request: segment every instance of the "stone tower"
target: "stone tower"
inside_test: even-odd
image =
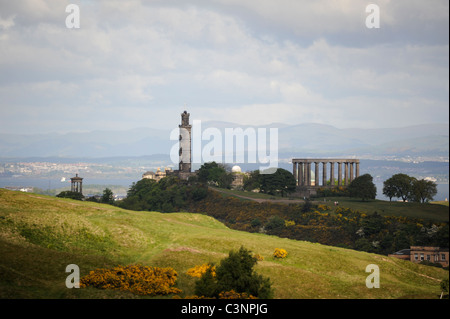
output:
[[[180,144],[179,153],[179,173],[191,173],[191,130],[192,126],[189,123],[189,119],[190,113],[188,113],[185,110],[181,115],[181,125],[179,125],[180,132],[179,139],[179,146]]]

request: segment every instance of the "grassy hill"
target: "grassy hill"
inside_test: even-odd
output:
[[[271,278],[276,298],[437,298],[440,293],[440,281],[448,276],[448,271],[374,254],[263,235],[232,230],[210,217],[201,214],[142,212],[130,211],[107,205],[63,199],[40,195],[0,190],[0,298],[138,298],[129,292],[99,290],[94,288],[72,289],[65,288],[65,280],[68,275],[64,270],[68,264],[77,264],[80,268],[82,277],[95,268],[138,263],[151,266],[172,267],[178,272],[178,286],[183,292],[181,296],[192,295],[195,280],[185,274],[189,268],[208,262],[217,262],[226,256],[230,250],[237,250],[241,245],[265,258],[256,265],[256,272]],[[380,288],[368,289],[364,283],[368,274],[365,270],[368,264],[377,264],[380,270]],[[285,260],[275,260],[272,255],[275,248],[284,248],[289,254]]]
[[[319,197],[311,200],[316,204],[325,204],[332,208],[329,212],[334,211],[334,202],[337,201],[341,207],[350,208],[354,210],[370,214],[376,212],[381,215],[386,216],[400,216],[428,220],[435,222],[449,222],[449,215],[448,202],[443,201],[427,203],[407,202],[397,201],[373,200],[363,201],[359,198],[343,197]],[[243,200],[266,201],[290,203],[303,202],[303,200],[295,197],[289,198],[245,191],[232,190],[215,188],[210,188],[219,192],[225,196],[229,196],[236,197]]]

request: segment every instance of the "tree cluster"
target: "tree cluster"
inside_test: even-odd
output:
[[[174,176],[169,176],[157,181],[149,179],[144,179],[132,184],[127,193],[127,197],[117,204],[122,208],[141,211],[175,212],[184,209],[190,201],[194,202],[205,198],[207,194],[207,188],[200,184],[192,184],[186,181],[182,181],[178,178]]]
[[[400,173],[394,175],[390,178],[385,181],[383,187],[383,194],[387,196],[391,201],[393,197],[400,198],[404,201],[427,202],[432,200],[437,193],[437,186],[435,182],[423,179],[419,179]]]
[[[250,191],[257,189],[259,192],[272,195],[280,195],[283,197],[290,193],[295,192],[296,188],[296,182],[293,174],[288,171],[284,169],[278,168],[274,173],[270,174],[263,174],[258,170],[253,171],[249,175],[244,178],[244,182],[243,189]]]

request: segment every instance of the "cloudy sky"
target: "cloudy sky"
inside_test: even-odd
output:
[[[313,122],[333,125],[340,128],[357,127],[366,128],[403,126],[430,123],[449,123],[449,2],[445,0],[420,1],[404,0],[319,0],[311,1],[289,0],[153,0],[101,0],[97,1],[79,0],[0,0],[0,133],[20,133],[24,134],[121,129],[149,126],[160,128],[176,127],[185,108],[190,112],[192,119],[229,121],[252,125],[275,123],[295,124]],[[72,2],[80,7],[80,29],[66,28],[66,6]],[[380,28],[366,28],[366,5],[377,4],[380,9]]]

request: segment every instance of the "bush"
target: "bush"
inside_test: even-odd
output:
[[[84,195],[82,193],[70,191],[63,191],[56,195],[56,197],[63,198],[68,198],[77,200],[81,200],[84,199]]]
[[[186,274],[192,277],[202,278],[200,277],[204,274],[205,274],[208,269],[210,269],[213,277],[215,277],[216,273],[215,272],[216,268],[214,265],[210,264],[202,264],[204,265],[196,266],[194,267],[189,269]]]
[[[102,289],[113,289],[127,291],[141,295],[159,295],[176,294],[181,292],[181,290],[173,287],[176,283],[177,273],[173,268],[165,268],[151,267],[139,265],[130,265],[126,266],[118,266],[111,269],[97,269],[80,279],[80,288],[90,286]]]
[[[273,254],[274,257],[277,258],[286,258],[288,253],[287,252],[286,250],[278,248],[276,248]]]
[[[233,291],[239,294],[245,294],[264,299],[273,298],[273,292],[269,278],[265,278],[254,271],[253,268],[257,262],[257,259],[251,255],[250,251],[242,247],[237,251],[230,251],[229,256],[221,261],[216,268],[216,277],[213,276],[211,268],[207,268],[206,272],[201,276],[200,280],[196,282],[195,293],[199,296],[219,298],[221,292],[228,292]]]
[[[255,254],[254,257],[254,259],[255,257],[257,261],[263,261],[264,259],[264,257],[263,256],[259,254]]]

